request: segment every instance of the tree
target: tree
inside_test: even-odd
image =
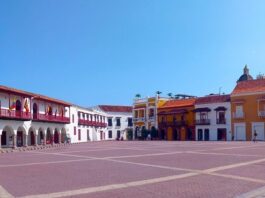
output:
[[[141,95],[140,94],[136,94],[135,97],[137,98],[141,98]]]
[[[171,93],[169,93],[167,94],[169,98],[173,98],[173,94]]]
[[[157,91],[156,94],[159,95],[163,92],[160,91]]]

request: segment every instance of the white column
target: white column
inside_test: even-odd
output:
[[[27,147],[28,145],[28,137],[29,137],[26,133],[25,135],[25,142],[23,146]]]
[[[36,131],[34,135],[34,138],[35,142],[34,146],[37,146],[38,144],[38,131]]]
[[[17,148],[17,136],[16,132],[14,132],[13,137],[13,147],[14,149]],[[8,143],[9,143],[9,142],[8,141]]]

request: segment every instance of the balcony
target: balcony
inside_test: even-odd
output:
[[[265,111],[259,111],[258,115],[260,116],[258,117],[265,118]]]
[[[92,121],[82,119],[78,119],[78,124],[81,125],[88,126],[103,127],[107,127],[107,123]]]
[[[3,119],[7,119],[22,120],[31,120],[31,114],[30,112],[26,112],[13,110],[5,109],[1,109],[0,114],[0,118]]]
[[[167,122],[163,121],[165,122],[161,122],[158,124],[162,127],[178,127],[185,126],[189,123],[186,121],[179,121]]]
[[[200,120],[195,120],[195,124],[198,125],[210,125],[210,119],[198,119]]]
[[[233,114],[233,118],[236,119],[244,119],[244,113],[242,112],[234,112]]]
[[[145,117],[140,117],[136,118],[133,118],[133,121],[136,122],[145,122]]]
[[[48,115],[39,113],[38,114],[34,114],[33,117],[33,121],[51,122],[60,123],[68,123],[69,125],[70,121],[70,118],[66,117],[52,115]]]
[[[155,121],[155,116],[149,116],[148,120],[151,121]]]
[[[216,122],[216,124],[226,124],[226,119],[217,119]]]

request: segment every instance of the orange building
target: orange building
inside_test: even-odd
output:
[[[190,98],[188,99],[176,99],[165,102],[165,104],[158,108],[158,121],[159,135],[161,139],[170,140],[195,140],[195,127],[194,123],[195,117],[195,113],[193,112],[195,108],[195,98]]]
[[[232,127],[232,133],[234,140],[249,140],[247,141],[253,140],[255,132],[257,135],[256,140],[265,140],[265,130],[264,132],[265,124],[265,79],[258,79],[254,80],[249,74],[247,67],[244,68],[244,73],[237,82],[237,84],[231,95],[231,101],[232,123],[231,121]]]

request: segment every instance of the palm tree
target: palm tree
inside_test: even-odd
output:
[[[141,95],[140,94],[136,94],[135,97],[137,98],[141,98]]]
[[[167,94],[169,98],[173,98],[173,94],[171,93],[169,93]]]
[[[162,92],[161,91],[157,91],[156,94],[159,96]]]

